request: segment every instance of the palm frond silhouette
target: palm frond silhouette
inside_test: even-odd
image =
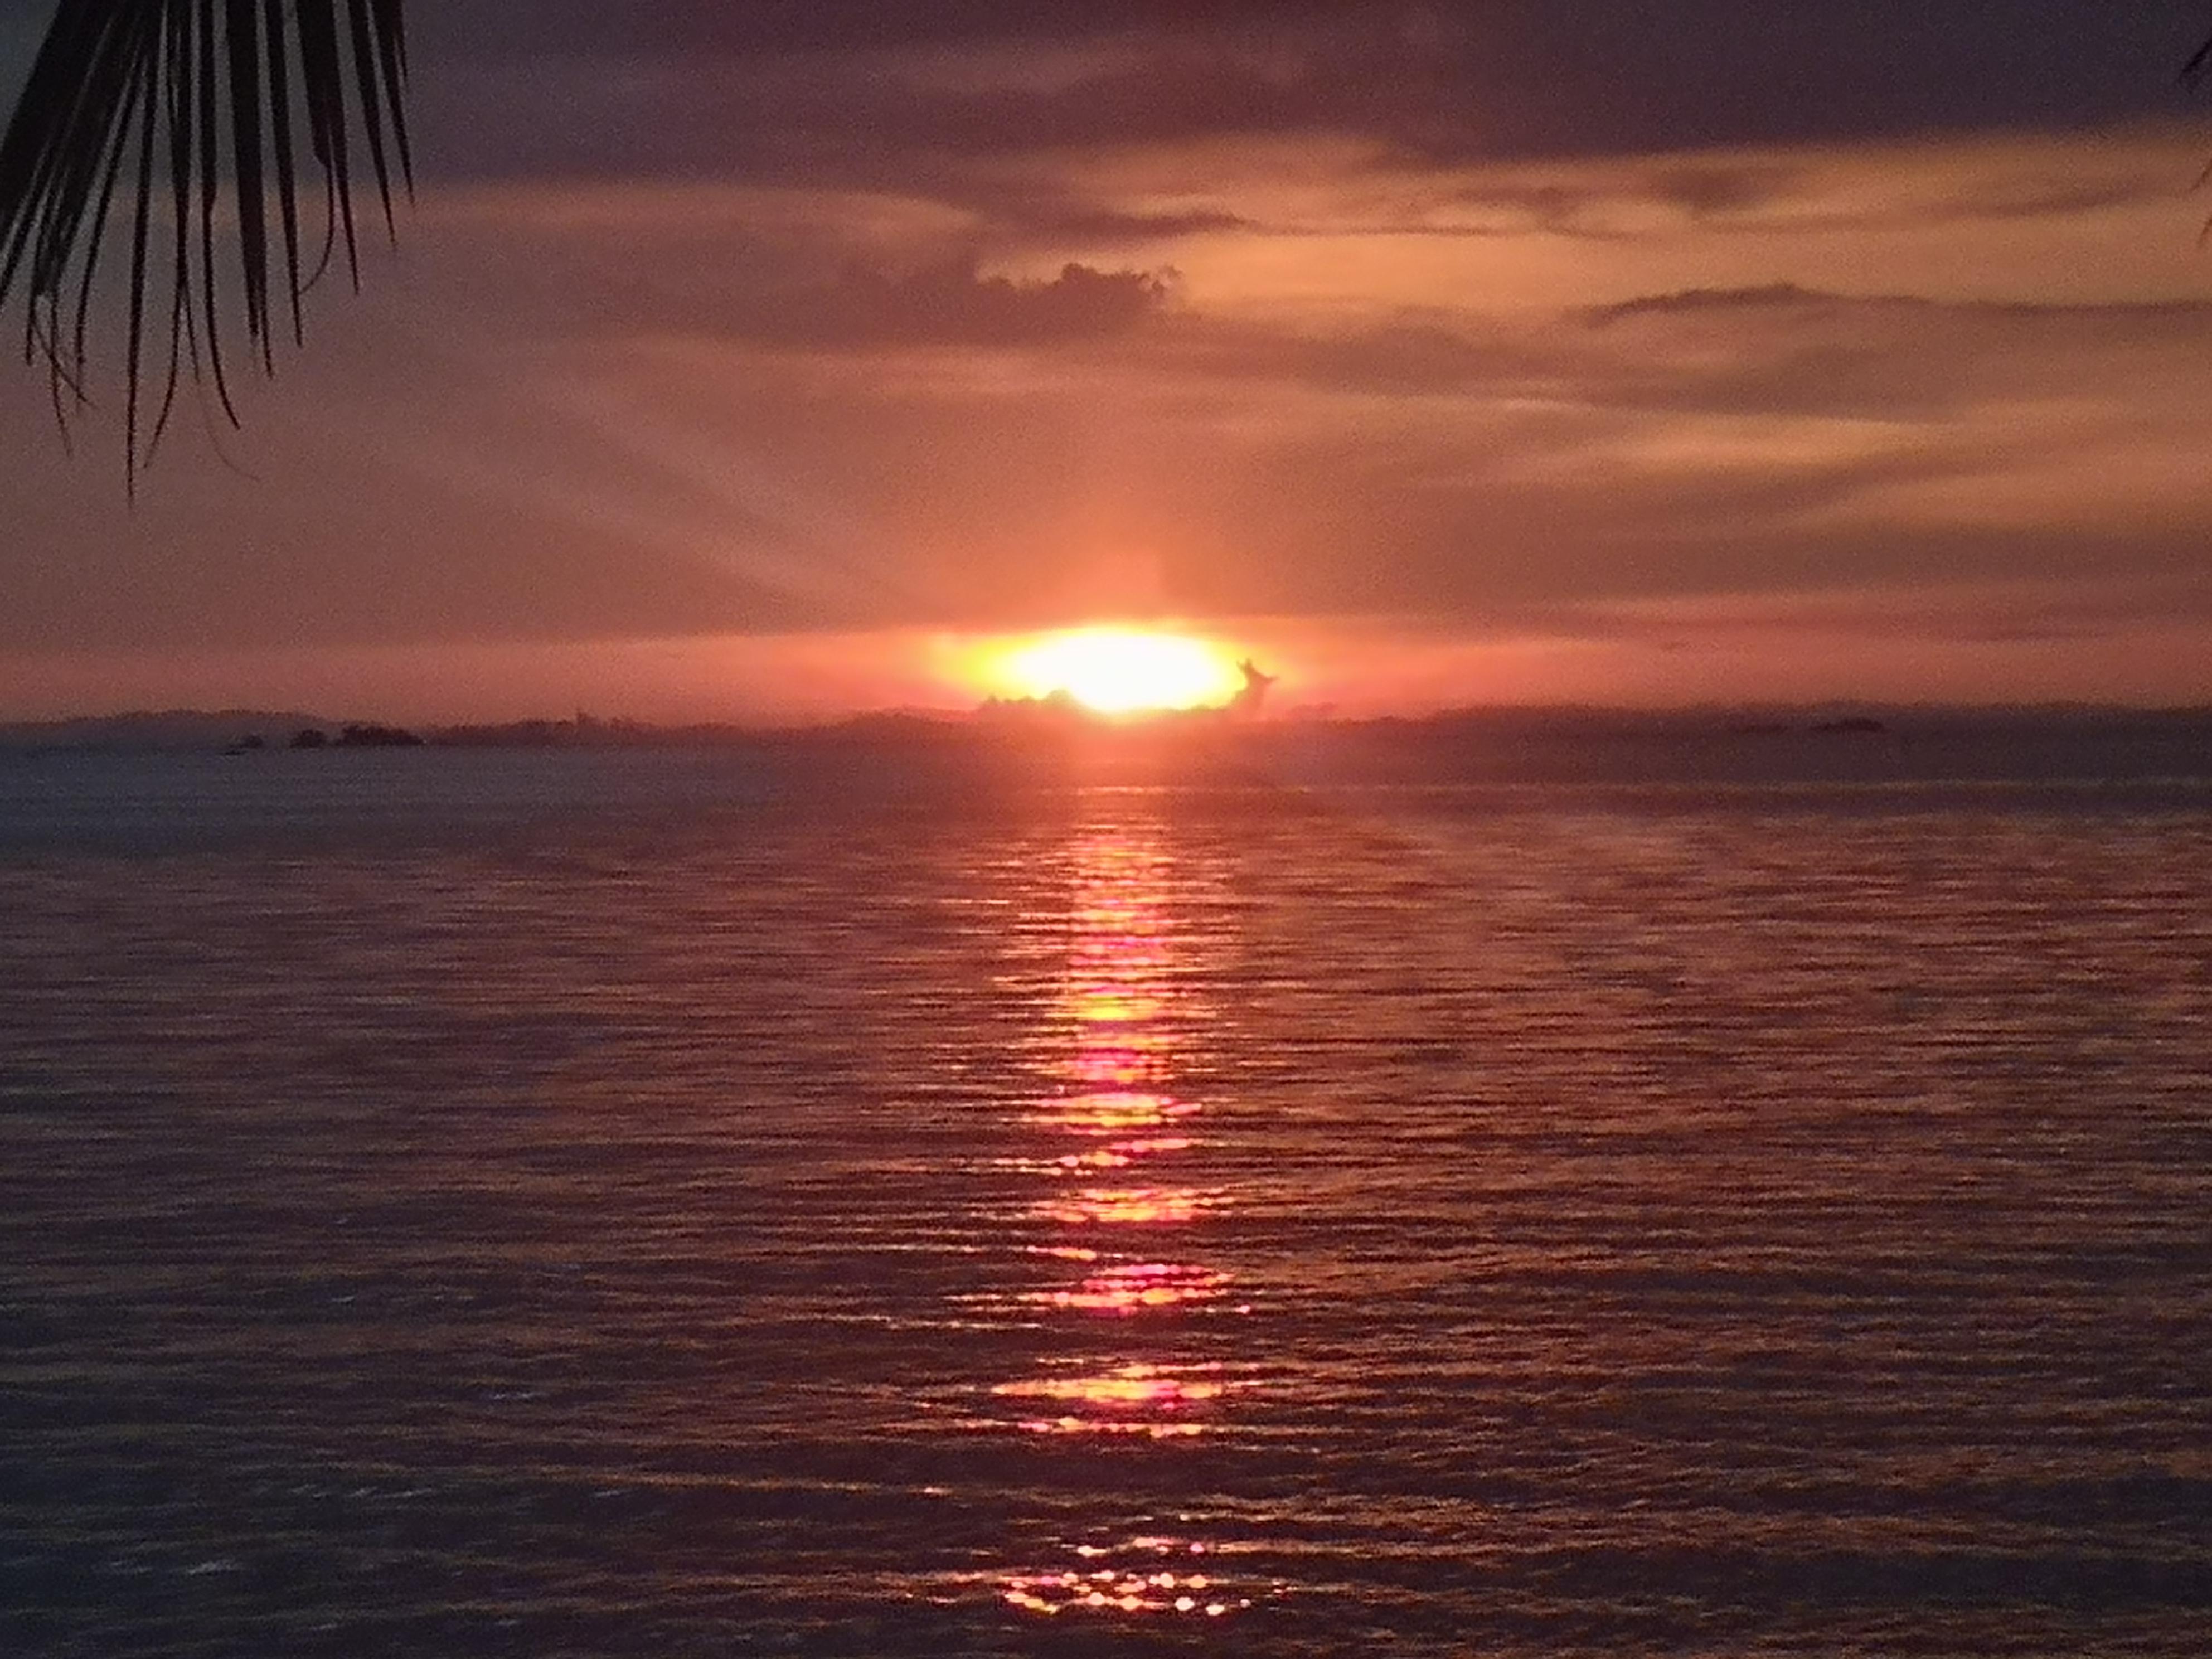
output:
[[[265,372],[273,370],[278,328],[301,340],[303,296],[339,258],[357,285],[356,190],[364,161],[389,232],[395,189],[413,187],[405,115],[406,38],[402,0],[61,0],[0,146],[0,307],[22,299],[25,359],[46,364],[58,420],[88,402],[88,342],[120,256],[125,343],[126,486],[133,488],[173,410],[181,381],[206,380],[234,425],[225,353],[240,333]]]

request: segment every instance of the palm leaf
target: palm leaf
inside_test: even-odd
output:
[[[2212,78],[2212,37],[2197,47],[2181,71],[2181,77],[2185,83],[2199,83]]]
[[[272,310],[281,295],[295,343],[301,336],[301,301],[340,246],[357,285],[354,180],[363,154],[389,231],[395,187],[413,187],[403,98],[407,62],[403,0],[61,0],[0,147],[0,307],[21,301],[25,358],[46,364],[58,417],[89,402],[88,364],[94,315],[111,298],[102,279],[117,215],[130,231],[124,283],[126,476],[131,484],[153,449],[183,379],[210,380],[225,414],[234,422],[225,365],[227,338],[242,333],[265,372],[274,368]],[[319,185],[325,233],[319,256],[306,257],[302,206],[313,207]],[[143,416],[156,378],[161,391],[149,428]]]

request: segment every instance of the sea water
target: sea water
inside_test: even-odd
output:
[[[28,758],[0,761],[0,1647],[11,1655],[1423,1654],[2202,1655],[2212,1633],[2212,794],[2200,782],[1389,783],[1066,773],[936,780],[872,763],[809,767],[748,753],[410,753]]]

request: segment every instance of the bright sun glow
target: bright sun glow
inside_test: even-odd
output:
[[[1124,628],[1098,627],[1054,633],[1019,643],[993,663],[991,677],[1014,696],[1041,698],[1063,693],[1095,713],[1112,714],[1225,703],[1239,689],[1243,679],[1232,654],[1217,646],[1187,635]]]

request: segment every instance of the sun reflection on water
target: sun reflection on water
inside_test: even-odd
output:
[[[1000,1592],[1005,1601],[1025,1611],[1048,1615],[1074,1613],[1163,1614],[1218,1619],[1252,1606],[1251,1598],[1224,1583],[1214,1570],[1206,1545],[1198,1542],[1147,1536],[1136,1538],[1120,1547],[1082,1544],[1072,1551],[1078,1565],[1058,1571],[1020,1576],[1006,1581]]]
[[[1066,1196],[1042,1200],[1034,1212],[1043,1218],[1073,1224],[1090,1224],[1112,1226],[1182,1224],[1196,1220],[1212,1205],[1219,1201],[1219,1194],[1188,1189],[1152,1187],[1089,1188]]]
[[[1056,1039],[1066,1046],[1056,1068],[1072,1088],[1030,1113],[1026,1121],[1064,1146],[1041,1161],[1041,1173],[1062,1180],[1121,1171],[1139,1178],[1056,1188],[1038,1198],[1030,1213],[1086,1235],[1096,1230],[1140,1231],[1155,1238],[1166,1230],[1187,1229],[1221,1205],[1223,1194],[1159,1179],[1197,1142],[1194,1133],[1165,1132],[1190,1126],[1200,1109],[1174,1092],[1197,1021],[1186,982],[1178,974],[1172,863],[1157,835],[1126,823],[1102,823],[1079,832],[1072,850],[1074,879],[1066,978],[1056,1000]],[[1106,1253],[1092,1258],[1092,1270],[1077,1282],[1034,1292],[1032,1303],[1060,1310],[1121,1316],[1214,1303],[1227,1291],[1227,1275],[1195,1263]]]
[[[1031,1121],[1072,1133],[1101,1135],[1160,1126],[1193,1115],[1198,1109],[1194,1104],[1132,1090],[1097,1091],[1058,1104],[1051,1111],[1036,1115]]]
[[[1230,1282],[1226,1274],[1189,1264],[1165,1262],[1121,1262],[1087,1276],[1078,1285],[1037,1293],[1035,1299],[1054,1307],[1113,1316],[1129,1316],[1146,1310],[1212,1302],[1223,1296]]]
[[[1021,1213],[1054,1230],[1024,1249],[1041,1261],[1066,1263],[1073,1276],[1041,1285],[1018,1298],[1054,1332],[1058,1351],[1033,1375],[998,1383],[985,1426],[1047,1437],[1175,1443],[1212,1433],[1235,1395],[1258,1383],[1194,1322],[1247,1312],[1225,1269],[1188,1258],[1187,1242],[1229,1208],[1226,1191],[1174,1178],[1205,1143],[1203,1104],[1178,1092],[1198,1066],[1204,1014],[1182,959],[1190,947],[1178,934],[1176,868],[1155,827],[1117,818],[1085,827],[1070,848],[1074,882],[1066,976],[1051,1001],[1044,1037],[1065,1092],[1035,1103],[1019,1120],[1030,1143],[1003,1164],[1042,1187]],[[1031,1613],[1221,1619],[1252,1604],[1218,1580],[1207,1542],[1144,1535],[1072,1545],[1072,1559],[1003,1574],[994,1581],[1006,1604]]]
[[[1000,1384],[994,1393],[1008,1399],[1036,1402],[1041,1415],[1022,1419],[1018,1426],[1032,1434],[1139,1436],[1157,1439],[1196,1437],[1207,1431],[1204,1414],[1231,1389],[1252,1386],[1249,1379],[1231,1379],[1219,1365],[1164,1366],[1141,1362],[1131,1362],[1103,1370]]]

